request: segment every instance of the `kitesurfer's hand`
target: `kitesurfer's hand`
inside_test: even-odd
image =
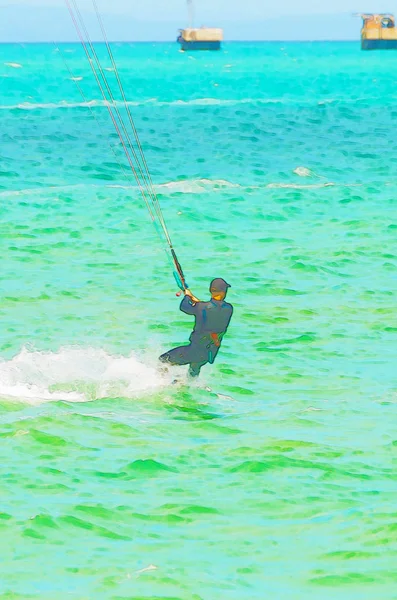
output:
[[[191,289],[186,288],[184,291],[185,295],[189,296],[193,302],[197,303],[198,301],[199,303],[199,299],[194,296],[190,290]]]

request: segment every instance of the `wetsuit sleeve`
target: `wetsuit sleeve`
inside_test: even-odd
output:
[[[191,315],[195,315],[197,312],[197,304],[192,304],[192,302],[189,296],[185,296],[180,305],[180,310],[185,313]]]

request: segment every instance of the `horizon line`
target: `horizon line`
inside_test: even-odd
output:
[[[296,40],[292,39],[284,40],[258,40],[254,39],[250,40],[223,40],[221,44],[236,43],[317,43],[330,42],[334,43],[355,42],[360,43],[360,38],[350,38],[348,39],[312,39]],[[38,40],[34,41],[20,40],[11,40],[9,41],[0,41],[0,45],[15,44],[47,44],[51,45],[66,44],[76,44],[80,46],[81,42],[77,40],[64,40],[56,42],[48,40]],[[123,43],[146,44],[151,44],[178,43],[176,39],[169,40],[108,40],[109,43]],[[96,44],[106,44],[106,40],[90,40]]]

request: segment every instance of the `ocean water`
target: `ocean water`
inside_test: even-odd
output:
[[[54,600],[214,600],[337,600],[397,600],[397,578],[394,566],[397,549],[396,302],[397,84],[394,52],[361,53],[358,43],[228,43],[220,53],[180,53],[176,44],[123,44],[114,44],[114,53],[172,238],[193,293],[206,299],[210,280],[219,275],[233,284],[228,297],[236,311],[214,366],[206,366],[195,384],[185,381],[185,368],[175,370],[182,383],[172,386],[173,373],[165,375],[158,370],[157,355],[188,340],[192,318],[180,313],[176,287],[164,252],[133,181],[125,177],[116,157],[117,136],[79,45],[0,45],[0,242],[1,246],[0,429],[0,598]],[[115,79],[103,45],[97,48],[112,83]]]

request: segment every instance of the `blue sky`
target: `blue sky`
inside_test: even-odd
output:
[[[354,12],[382,12],[393,11],[394,2],[379,0],[332,0],[331,4],[323,0],[280,0],[274,3],[267,0],[195,0],[196,24],[224,27],[226,39],[267,40],[358,39],[361,21],[352,17]],[[187,25],[186,0],[96,0],[103,16],[110,39],[117,40],[175,40],[177,28]],[[76,36],[63,0],[0,0],[0,42],[15,41],[52,41],[73,40]],[[91,0],[77,0],[87,23],[94,23]],[[92,33],[94,38],[96,30],[93,25]]]

